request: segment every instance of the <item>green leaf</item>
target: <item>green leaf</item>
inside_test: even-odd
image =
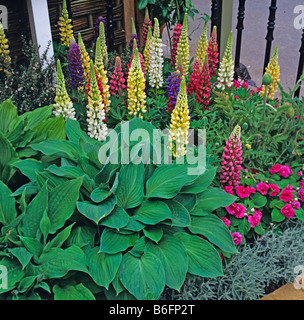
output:
[[[33,255],[25,248],[23,247],[16,247],[14,248],[9,248],[8,250],[12,255],[16,257],[21,264],[22,266],[22,271],[27,266],[31,259]]]
[[[61,247],[63,243],[67,240],[71,233],[71,231],[75,223],[76,222],[72,223],[72,224],[65,228],[61,231],[52,239],[50,243],[50,247]]]
[[[298,218],[302,221],[304,221],[304,210],[302,209],[298,209],[300,210],[295,210],[295,213]]]
[[[172,216],[171,221],[172,221],[171,225],[174,226],[181,227],[185,227],[189,225],[190,223],[190,216],[188,210],[179,202],[173,199],[165,202],[169,207],[172,213]]]
[[[208,240],[217,246],[222,250],[226,252],[232,253],[236,253],[237,251],[235,246],[231,235],[228,229],[222,220],[213,214],[209,214],[201,217],[192,217],[190,226],[187,227],[192,233],[200,235],[204,235]]]
[[[195,210],[199,210],[203,212],[201,213],[207,212],[211,212],[221,207],[225,207],[228,206],[233,203],[236,199],[237,198],[227,193],[224,190],[216,188],[210,187],[208,189],[203,192],[199,195],[197,204],[195,208]]]
[[[47,135],[47,139],[52,140],[66,140],[65,122],[64,118],[61,116],[56,116],[58,117],[51,118],[46,120],[40,124],[34,129],[35,133],[34,139],[38,138],[39,141],[45,134]]]
[[[180,240],[175,237],[170,236],[165,234],[162,238],[158,244],[153,244],[152,242],[148,242],[146,251],[155,254],[160,260],[164,268],[166,281],[166,285],[171,288],[179,291],[185,280],[186,275],[188,270],[188,258],[186,250],[183,244]]]
[[[2,171],[3,167],[4,167],[9,164],[9,162],[13,159],[17,157],[17,155],[14,149],[9,140],[2,134],[0,134],[0,151],[1,149],[0,158],[0,171]]]
[[[20,160],[16,162],[15,162],[13,166],[20,170],[21,173],[27,177],[33,182],[37,180],[37,176],[36,172],[42,171],[45,167],[46,165],[42,162],[35,159],[26,159],[24,160]]]
[[[82,300],[96,300],[94,296],[90,290],[83,285],[83,284],[79,283],[79,284],[72,285],[68,285],[63,287],[58,286],[60,285],[55,284],[53,288],[54,296],[54,300],[75,300],[73,301]]]
[[[172,218],[172,214],[168,206],[163,202],[159,200],[154,201],[150,200],[145,200],[142,204],[135,212],[133,216],[135,220],[136,220],[144,224],[155,225],[164,220]]]
[[[64,225],[66,220],[70,218],[74,212],[79,195],[79,191],[83,181],[82,177],[76,179],[65,182],[51,190],[49,194],[49,206],[48,215],[51,222],[51,226],[50,233],[53,234]]]
[[[281,222],[285,220],[285,216],[281,213],[279,209],[275,208],[274,208],[271,213],[271,217],[273,222]]]
[[[45,243],[48,235],[51,225],[50,221],[47,214],[47,211],[45,210],[41,219],[40,224],[40,229],[44,238]]]
[[[0,180],[0,221],[3,225],[7,225],[11,223],[16,217],[17,213],[15,205],[15,201],[14,197],[11,196],[12,194],[11,190]]]
[[[0,288],[0,295],[3,293],[7,292],[15,288],[17,283],[24,277],[24,272],[22,269],[21,265],[16,259],[12,259],[5,257],[0,261],[0,266],[2,266],[6,268],[7,274],[7,278],[6,276],[7,282],[7,289],[3,284],[4,279],[0,279],[2,280]]]
[[[165,285],[165,273],[164,268],[161,262],[157,256],[149,252],[145,252],[140,258],[135,257],[128,253],[124,254],[119,271],[119,278],[125,288],[134,296],[139,300],[157,300],[160,296],[164,289]]]
[[[108,228],[105,228],[102,233],[100,241],[100,248],[99,252],[101,252],[111,254],[115,254],[121,252],[134,245],[138,239],[140,234],[136,233],[126,234],[122,234]]]
[[[27,237],[36,238],[38,232],[40,227],[40,223],[44,213],[48,208],[48,198],[47,183],[45,183],[38,194],[36,196],[30,203],[27,207],[26,209],[26,213],[22,221],[21,229],[23,236]]]
[[[252,194],[251,197],[254,203],[255,208],[263,208],[267,203],[267,198],[261,194],[259,193],[254,193],[256,194]]]
[[[27,126],[26,124],[25,130],[31,130],[37,127],[46,120],[51,117],[53,108],[53,104],[49,106],[41,107],[29,112],[24,113],[20,118],[25,119],[27,122]]]
[[[28,251],[33,255],[33,257],[37,259],[41,254],[43,250],[43,246],[37,239],[33,238],[20,236],[20,239],[23,244]]]
[[[211,184],[215,177],[217,170],[217,168],[213,167],[212,168],[206,169],[207,170],[190,184],[186,185],[182,188],[181,193],[186,193],[195,194],[200,193],[206,190]]]
[[[16,106],[13,104],[11,99],[9,99],[0,104],[0,132],[5,133],[7,132],[12,121],[18,117],[18,114]]]
[[[109,288],[109,284],[113,281],[116,275],[120,265],[122,258],[122,253],[113,254],[109,254],[101,252],[98,252],[98,247],[95,247],[86,252],[86,263],[89,269],[89,273],[92,278],[97,285],[104,287],[107,289]]]
[[[96,232],[96,228],[91,226],[87,226],[81,225],[83,226],[78,226],[74,227],[70,235],[66,241],[66,245],[69,246],[74,245],[72,244],[79,246],[80,248],[84,246],[89,245],[92,247],[94,244]]]
[[[110,228],[117,229],[117,230],[126,226],[128,226],[127,225],[129,221],[129,216],[125,210],[124,209],[117,206],[116,206],[110,215],[109,215],[100,221],[100,224],[106,226]]]
[[[125,209],[134,208],[138,206],[142,203],[144,195],[144,176],[145,172],[143,163],[136,165],[130,162],[130,164],[123,166],[120,171],[119,176],[119,180],[117,188],[115,194],[117,198],[117,205]]]
[[[189,263],[188,271],[190,274],[197,275],[203,277],[213,278],[223,275],[221,259],[219,254],[217,251],[208,241],[204,240],[197,236],[179,232],[174,234],[179,240],[181,240],[187,252],[188,259]]]
[[[101,203],[97,205],[92,203],[88,201],[81,202],[77,202],[77,210],[87,218],[93,221],[97,224],[103,219],[109,215],[113,210],[116,204],[116,199],[114,195],[105,200]]]
[[[154,171],[152,176],[147,180],[146,185],[146,196],[150,198],[154,197],[166,199],[170,199],[176,196],[187,182],[193,181],[195,178],[195,176],[191,176],[187,174],[188,167],[184,165],[177,165],[174,164],[170,165],[164,165],[159,167]]]
[[[112,191],[103,187],[99,187],[95,189],[94,189],[91,194],[90,197],[93,202],[98,203],[102,202],[103,201],[109,197],[112,193]]]
[[[138,9],[141,10],[145,9],[146,5],[147,7],[148,1],[149,0],[142,0],[138,2]]]
[[[144,235],[148,238],[157,243],[160,241],[163,235],[163,229],[159,226],[146,226],[144,230],[143,228]]]
[[[45,278],[46,279],[61,278],[67,274],[71,270],[84,272],[88,274],[88,270],[85,263],[85,255],[83,251],[78,247],[74,245],[66,249],[56,248],[51,248],[49,252],[45,253],[42,253],[37,262],[38,265],[34,267],[35,274],[38,275],[43,273]]]

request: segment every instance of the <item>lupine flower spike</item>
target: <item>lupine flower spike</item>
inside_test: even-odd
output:
[[[135,38],[134,40],[133,38],[133,50],[132,55],[130,61],[130,62],[127,66],[127,72],[126,77],[128,78],[129,69],[130,69],[132,62],[132,61],[134,57],[134,49],[137,48],[136,43],[137,43]],[[145,63],[143,55],[139,52],[138,52],[140,60],[141,67],[144,74],[145,79],[146,79],[145,72]]]
[[[8,69],[9,70],[11,62],[10,53],[8,43],[8,41],[5,35],[3,26],[1,22],[0,23],[0,71],[4,71],[7,75],[9,73]]]
[[[180,53],[182,59],[183,73],[183,74],[186,78],[188,76],[189,62],[189,52],[188,33],[188,28],[187,13],[185,13],[184,17],[182,30],[177,49],[177,57]]]
[[[132,28],[132,36],[130,41],[129,44],[130,49],[133,50],[134,39],[136,39],[137,47],[139,49],[140,49],[140,45],[135,25],[134,20],[135,19],[131,18]]]
[[[118,95],[120,91],[121,92],[126,88],[124,75],[122,71],[121,62],[121,60],[119,56],[117,56],[116,59],[115,64],[115,68],[114,72],[111,77],[110,84],[110,91],[111,95]]]
[[[178,71],[182,77],[184,75],[183,72],[182,57],[182,55],[180,54],[178,54],[176,60],[176,71]]]
[[[78,43],[80,50],[82,60],[82,64],[84,72],[84,80],[86,83],[90,74],[90,58],[82,39],[81,34],[80,32],[78,35]]]
[[[177,99],[176,105],[174,109],[171,114],[171,119],[169,135],[170,149],[172,149],[172,155],[176,158],[178,158],[185,155],[187,151],[186,147],[188,143],[188,130],[190,126],[190,118],[189,113],[187,93],[185,77],[182,75],[179,93]]]
[[[180,24],[176,24],[178,25],[175,25],[173,32],[172,46],[171,57],[171,67],[176,67],[176,63],[177,49],[178,45],[182,30],[182,25]]]
[[[148,7],[146,7],[145,12],[145,18],[144,18],[142,35],[143,41],[143,46],[147,45],[146,44],[148,33],[149,32],[148,30],[150,26],[152,32],[153,28],[152,23],[149,16]]]
[[[187,90],[188,95],[195,93],[200,89],[201,83],[201,77],[200,62],[198,58],[195,58],[193,65],[193,70],[190,76],[189,82]]]
[[[99,33],[100,42],[101,50],[101,55],[102,53],[104,67],[106,67],[108,63],[108,54],[106,42],[105,31],[104,23],[102,22],[100,22]]]
[[[96,42],[95,61],[95,65],[96,71],[98,76],[101,81],[103,89],[102,97],[105,105],[106,111],[107,112],[109,111],[109,107],[111,102],[110,99],[110,95],[108,81],[107,72],[104,67],[103,60],[101,44],[100,38],[98,38]]]
[[[67,7],[66,0],[63,0],[63,4],[62,15],[59,19],[58,23],[60,32],[61,42],[64,45],[69,46],[71,37],[73,34],[73,30],[72,21],[69,17]]]
[[[107,34],[106,25],[106,20],[101,16],[100,16],[96,19],[95,26],[95,33],[94,42],[96,43],[98,36],[99,38],[100,32],[100,23],[103,22],[104,28],[104,33],[106,38]]]
[[[66,89],[64,76],[62,71],[61,64],[59,60],[57,60],[57,78],[56,95],[55,99],[54,110],[53,112],[55,116],[59,116],[62,115],[65,120],[68,118],[74,120],[76,120],[75,111],[73,104],[68,94]]]
[[[154,18],[154,30],[152,38],[152,43],[150,48],[150,52],[149,77],[149,83],[151,87],[160,88],[163,84],[163,52],[160,35],[159,23],[157,18]]]
[[[222,156],[222,160],[221,162],[222,168],[220,174],[220,182],[223,187],[227,186],[231,186],[235,188],[240,184],[240,172],[242,169],[242,153],[241,132],[241,128],[238,124],[231,134],[228,141],[227,140],[226,145],[224,148],[224,152]]]
[[[210,95],[211,88],[211,84],[210,79],[211,81],[211,76],[209,70],[208,61],[208,57],[207,54],[205,57],[205,61],[201,70],[201,86],[197,92],[196,93],[196,101],[201,103],[204,107],[204,108],[208,110],[210,99],[211,93]]]
[[[152,30],[150,26],[148,28],[147,38],[145,48],[143,53],[144,59],[144,65],[145,73],[148,73],[148,71],[150,63],[150,50],[152,42]]]
[[[70,83],[72,88],[74,89],[78,89],[82,87],[84,82],[84,70],[83,70],[81,54],[79,46],[76,42],[73,36],[71,38],[71,43],[70,43],[68,56],[70,73]]]
[[[91,61],[90,87],[90,91],[88,95],[87,114],[88,130],[88,134],[91,138],[95,138],[99,141],[103,141],[107,138],[108,131],[106,123],[104,122],[105,118],[105,107],[102,101],[102,97],[99,90],[95,72],[93,62]]]
[[[218,27],[214,26],[211,37],[209,41],[207,50],[208,60],[208,65],[211,78],[216,76],[216,72],[218,68],[219,59],[218,58],[219,56],[217,38],[217,28]]]
[[[138,48],[135,48],[134,53],[134,57],[132,61],[127,82],[128,103],[129,115],[136,116],[143,119],[143,115],[146,111],[146,103],[145,82],[145,78],[141,66],[138,52]]]
[[[205,60],[205,57],[207,53],[208,44],[207,27],[207,22],[205,22],[202,33],[199,39],[198,45],[195,57],[199,59],[200,65],[203,65]]]
[[[268,87],[267,97],[270,99],[274,99],[275,94],[279,85],[276,83],[280,81],[280,68],[278,62],[278,47],[276,46],[273,53],[272,57],[265,71],[265,73],[270,74],[271,78],[272,78],[272,82]],[[265,95],[266,87],[264,84],[261,91],[260,90],[260,95],[263,96]]]
[[[170,76],[169,77],[168,75],[166,88],[168,97],[168,104],[167,109],[169,113],[171,113],[175,107],[177,99],[178,94],[179,92],[181,79],[179,70],[175,72],[172,72]]]
[[[217,80],[218,82],[217,87],[221,89],[225,89],[227,87],[231,87],[233,83],[234,77],[234,64],[232,56],[232,48],[233,36],[232,31],[231,31],[228,39],[226,48],[223,59],[222,60],[220,64],[220,67],[218,71],[218,76]]]

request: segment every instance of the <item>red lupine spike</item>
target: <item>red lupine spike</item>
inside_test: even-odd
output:
[[[208,64],[210,72],[210,76],[212,77],[216,76],[216,72],[218,68],[219,59],[218,58],[219,56],[217,38],[217,30],[216,26],[214,26],[211,37],[209,41],[209,42],[207,50],[208,60]]]
[[[173,32],[172,46],[171,59],[171,67],[175,67],[176,62],[177,48],[180,37],[181,36],[182,26],[181,24],[176,24],[178,25],[175,25]]]

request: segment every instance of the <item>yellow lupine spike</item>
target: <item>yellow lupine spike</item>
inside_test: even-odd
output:
[[[268,87],[267,93],[267,97],[270,99],[274,99],[278,87],[278,83],[276,83],[280,81],[280,67],[278,63],[278,47],[276,46],[273,53],[272,57],[266,68],[265,73],[270,74],[272,78],[272,82]],[[260,90],[260,95],[264,97],[266,90],[266,86],[264,85],[263,84],[261,92]]]
[[[69,46],[71,37],[73,34],[73,30],[72,21],[69,17],[66,2],[66,0],[63,0],[63,4],[62,15],[59,19],[58,23],[60,32],[61,43],[64,45]]]
[[[148,73],[148,71],[150,63],[150,50],[152,42],[152,31],[150,25],[148,28],[147,38],[145,48],[143,53],[144,57],[144,66],[146,74]]]
[[[9,70],[11,62],[11,60],[9,48],[8,41],[6,37],[2,23],[0,21],[0,71],[4,71],[7,74],[9,74]]]
[[[209,42],[207,34],[207,26],[208,22],[206,21],[204,25],[202,33],[199,39],[198,45],[195,57],[199,59],[201,65],[203,65],[205,59],[206,53],[207,55],[208,42]]]
[[[105,35],[104,23],[101,20],[99,28],[99,35],[101,46],[101,51],[103,59],[104,66],[106,67],[108,63],[108,54]]]
[[[182,75],[181,82],[179,92],[174,110],[172,111],[171,118],[169,137],[169,142],[171,143],[170,148],[174,157],[178,158],[183,156],[187,153],[186,147],[188,143],[188,131],[190,127],[190,119],[187,93],[185,77]]]
[[[90,74],[90,57],[87,51],[84,43],[81,36],[81,33],[78,33],[78,44],[80,49],[82,61],[82,63],[84,71],[84,79],[86,83],[88,79]]]
[[[188,28],[187,13],[185,13],[184,17],[182,30],[181,34],[177,48],[177,58],[180,54],[182,59],[183,74],[186,78],[188,76],[189,62],[189,51],[188,32]]]

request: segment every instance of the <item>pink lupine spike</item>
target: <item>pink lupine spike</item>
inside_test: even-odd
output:
[[[121,62],[121,60],[119,56],[117,56],[116,59],[115,64],[115,68],[114,72],[111,77],[110,84],[110,92],[112,95],[116,95],[120,93],[119,92],[126,88],[124,75],[122,71]]]

